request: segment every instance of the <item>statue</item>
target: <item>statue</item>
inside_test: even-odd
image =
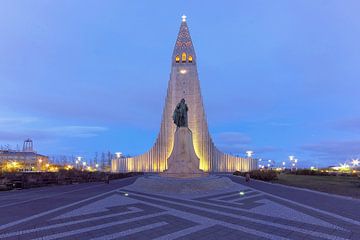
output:
[[[161,175],[166,177],[183,178],[192,178],[196,177],[207,176],[203,171],[199,169],[200,164],[200,160],[195,151],[193,142],[192,133],[188,126],[188,120],[187,116],[188,108],[185,102],[185,99],[181,99],[181,101],[177,104],[173,114],[173,120],[177,127],[174,136],[174,140],[173,147],[172,151],[170,155],[167,159],[167,169]]]
[[[177,105],[174,111],[173,116],[173,120],[177,127],[188,127],[188,121],[187,114],[188,108],[185,102],[185,101],[184,97]]]

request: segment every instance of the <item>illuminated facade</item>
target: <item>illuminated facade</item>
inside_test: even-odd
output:
[[[49,161],[48,156],[43,155],[36,153],[33,149],[33,143],[31,139],[24,140],[23,151],[13,150],[8,149],[6,150],[0,150],[0,171],[38,171],[43,170],[45,166]]]
[[[183,17],[173,53],[171,71],[159,135],[156,140],[155,145],[147,153],[137,156],[129,158],[117,158],[112,160],[112,172],[119,172],[140,171],[147,172],[161,172],[167,169],[167,160],[171,153],[173,145],[174,135],[176,127],[172,119],[172,115],[176,105],[184,97],[189,108],[188,115],[188,123],[193,135],[193,139],[195,151],[200,160],[200,169],[209,172],[220,172],[247,171],[252,170],[257,168],[257,161],[252,158],[241,158],[220,152],[215,146],[210,136],[203,104],[197,70],[197,60],[194,48],[189,32],[185,17]]]

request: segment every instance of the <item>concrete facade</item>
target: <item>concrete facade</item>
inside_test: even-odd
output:
[[[135,157],[115,159],[112,162],[112,171],[117,172],[141,171],[146,172],[161,172],[167,169],[167,161],[172,151],[174,140],[174,134],[176,127],[172,119],[172,115],[177,103],[184,97],[189,108],[188,115],[188,119],[189,127],[193,134],[193,139],[195,151],[200,160],[200,169],[207,172],[220,172],[247,171],[252,170],[257,168],[257,160],[250,158],[246,158],[236,157],[219,151],[215,146],[209,133],[208,126],[204,109],[197,69],[197,59],[186,20],[187,19],[183,18],[178,35],[173,53],[171,70],[166,99],[161,123],[160,132],[153,147],[146,153]]]

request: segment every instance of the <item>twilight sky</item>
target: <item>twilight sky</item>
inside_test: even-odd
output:
[[[360,154],[360,2],[356,0],[287,0],[269,1],[265,0],[199,1],[129,1],[92,1],[84,0],[32,1],[4,0],[0,2],[0,145],[10,144],[14,148],[26,138],[31,136],[38,152],[49,155],[56,154],[91,156],[96,152],[107,151],[121,151],[126,154],[135,155],[147,151],[155,141],[159,129],[170,70],[171,56],[181,21],[181,15],[186,14],[197,56],[202,93],[210,131],[217,146],[225,152],[243,155],[245,150],[255,150],[256,156],[281,162],[289,155],[297,155],[301,166],[338,164]]]

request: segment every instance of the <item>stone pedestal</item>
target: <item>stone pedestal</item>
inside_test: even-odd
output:
[[[167,177],[184,178],[189,178],[205,176],[208,175],[199,169],[200,160],[197,156],[195,152],[193,144],[192,133],[189,128],[185,127],[180,127],[175,131],[174,138],[174,146],[172,152],[170,156],[167,160],[168,169],[159,175]]]

